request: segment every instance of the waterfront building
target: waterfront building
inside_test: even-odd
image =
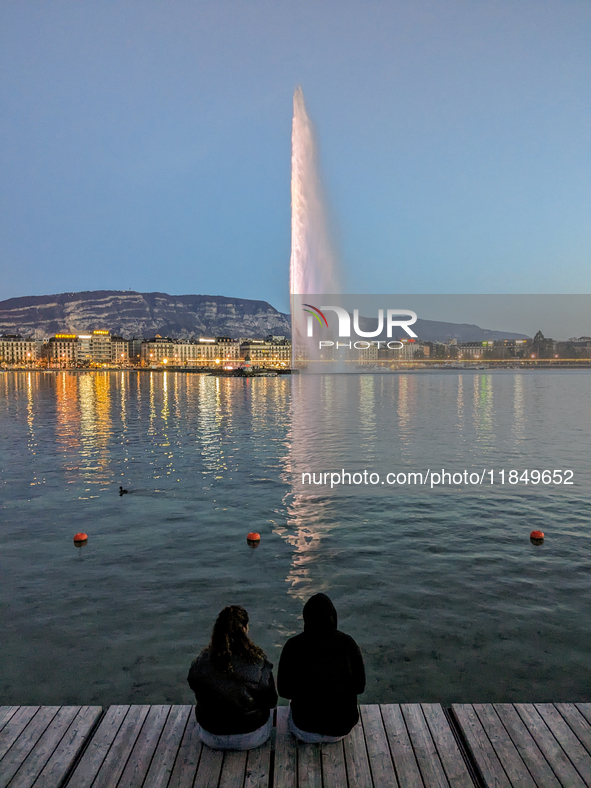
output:
[[[253,339],[244,340],[240,345],[240,357],[245,360],[249,359],[254,366],[268,366],[272,367],[285,366],[290,366],[291,360],[291,341],[274,335],[269,335],[265,340]]]
[[[173,350],[175,343],[173,339],[156,335],[153,339],[145,340],[141,343],[141,362],[142,366],[160,366],[168,364],[169,360],[173,358],[174,354]]]
[[[186,342],[179,343],[177,347],[177,364],[186,367],[211,367],[221,363],[218,344],[215,338],[211,337],[200,337],[199,339]]]
[[[488,349],[488,341],[485,346],[482,342],[464,342],[458,344],[458,359],[472,359],[477,360],[481,359],[484,353],[485,349]],[[491,347],[492,349],[492,342]]]
[[[125,352],[125,359],[127,359],[127,349],[120,348],[120,344],[123,340],[119,338],[113,338],[108,330],[94,330],[91,332],[77,335],[78,346],[77,349],[77,364],[81,366],[91,366],[115,363],[121,363],[121,352]],[[116,348],[113,343],[114,339],[118,340],[119,343]]]
[[[5,365],[27,365],[36,363],[41,354],[41,348],[43,343],[41,341],[16,335],[5,334],[0,337],[0,364]]]
[[[111,338],[111,362],[118,365],[129,365],[129,342],[121,337],[112,335]]]
[[[128,357],[129,363],[135,365],[140,366],[142,361],[141,354],[141,347],[144,340],[140,338],[132,337],[128,342]]]
[[[64,368],[77,365],[78,357],[78,338],[76,334],[59,333],[49,339],[46,348],[47,355],[50,365]]]
[[[216,337],[216,341],[218,345],[219,352],[219,356],[223,365],[236,365],[241,359],[240,353],[241,339],[235,339],[225,336],[220,337]]]
[[[393,361],[402,361],[406,362],[421,359],[429,358],[431,354],[431,348],[429,344],[412,339],[399,339],[398,341],[402,343],[402,348],[388,350],[385,357]]]

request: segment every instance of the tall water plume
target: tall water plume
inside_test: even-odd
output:
[[[319,175],[317,149],[313,127],[306,110],[302,89],[298,86],[294,93],[292,134],[291,231],[290,294],[327,294],[340,292],[337,262],[331,243],[326,208]]]

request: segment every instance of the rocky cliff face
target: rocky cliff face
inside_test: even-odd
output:
[[[269,334],[291,336],[290,320],[288,315],[279,312],[267,302],[218,296],[196,295],[173,296],[163,293],[142,293],[130,291],[90,291],[55,295],[13,298],[0,302],[0,333],[20,334],[42,339],[59,332],[82,333],[95,329],[105,329],[124,337],[150,338],[157,334],[185,339],[201,336],[221,336],[261,338]]]

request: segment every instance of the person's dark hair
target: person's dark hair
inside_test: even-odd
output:
[[[249,639],[246,630],[249,620],[246,610],[240,606],[233,605],[224,608],[220,613],[214,625],[210,642],[207,648],[212,662],[215,666],[225,671],[232,672],[232,657],[236,655],[249,664],[254,664],[265,658],[264,652]]]

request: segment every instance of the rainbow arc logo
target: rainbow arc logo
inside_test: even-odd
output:
[[[307,312],[316,318],[321,325],[325,325],[328,329],[328,323],[326,318],[322,311],[312,305],[308,304],[303,304],[303,307],[309,307],[308,309],[304,308],[303,311]]]

